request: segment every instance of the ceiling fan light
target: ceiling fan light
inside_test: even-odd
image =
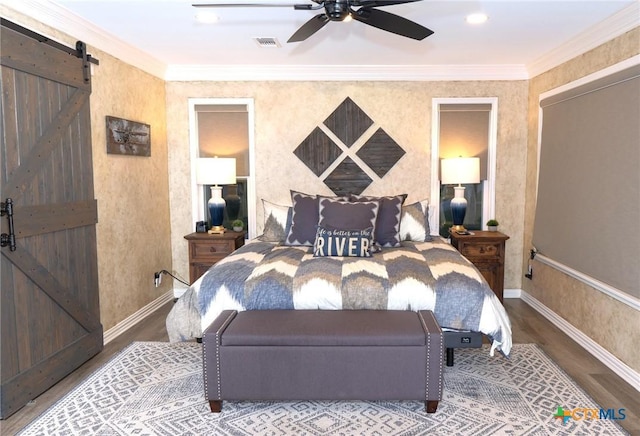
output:
[[[352,15],[350,13],[344,17],[343,22],[351,22],[353,19]]]
[[[488,16],[486,14],[482,13],[474,13],[466,16],[465,21],[470,24],[480,24],[484,23],[488,20]]]
[[[346,2],[328,2],[324,4],[325,12],[331,21],[345,21],[346,17],[350,15],[349,6]]]

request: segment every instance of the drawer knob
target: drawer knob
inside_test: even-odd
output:
[[[480,253],[485,253],[485,248],[484,246],[480,246]]]
[[[214,247],[210,247],[210,250],[208,250],[212,253],[216,252],[216,248]]]

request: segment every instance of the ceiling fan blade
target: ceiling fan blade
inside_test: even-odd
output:
[[[350,2],[350,6],[372,7],[387,6],[396,5],[415,2],[421,1],[423,0],[353,0]]]
[[[385,31],[417,40],[421,40],[433,34],[433,31],[421,25],[400,16],[376,9],[365,8],[361,8],[351,13],[353,19]]]
[[[224,8],[230,8],[253,7],[286,7],[298,9],[311,9],[315,6],[308,4],[280,3],[269,3],[271,4],[263,3],[204,3],[200,4],[192,4],[193,7],[202,8],[213,8],[217,7]]]
[[[294,42],[298,42],[302,41],[306,39],[315,33],[323,27],[330,21],[326,14],[322,13],[315,16],[298,29],[289,39],[287,42],[289,43]]]

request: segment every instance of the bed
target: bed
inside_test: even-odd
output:
[[[398,212],[394,231],[384,237],[380,206],[386,203],[378,198],[378,211],[369,221],[378,225],[377,231],[370,227],[357,233],[358,240],[371,249],[369,255],[360,255],[362,245],[346,243],[338,243],[344,231],[336,232],[336,228],[354,227],[353,223],[337,223],[322,218],[322,204],[326,202],[325,217],[338,212],[329,208],[339,201],[341,219],[359,219],[351,208],[346,215],[343,206],[347,201],[319,199],[320,212],[313,209],[306,215],[298,213],[297,224],[312,225],[313,235],[290,230],[296,225],[296,198],[292,192],[293,207],[265,204],[265,234],[252,240],[212,267],[185,292],[172,309],[167,319],[167,328],[171,342],[198,338],[223,310],[317,309],[332,310],[432,310],[444,332],[480,332],[491,341],[490,354],[498,351],[508,357],[511,347],[511,325],[505,310],[478,270],[444,239],[429,234],[427,201],[404,206],[404,197],[383,197],[387,199],[399,198],[392,210]],[[328,228],[329,236],[322,245],[317,242]],[[365,199],[361,208],[371,212],[372,206]],[[313,215],[320,213],[320,220],[313,222]],[[355,238],[352,231],[347,237]]]

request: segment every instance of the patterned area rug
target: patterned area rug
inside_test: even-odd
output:
[[[554,417],[561,407],[563,411],[579,408],[600,409],[570,378],[535,345],[514,345],[510,360],[501,357],[489,357],[488,348],[457,350],[455,367],[446,367],[444,396],[435,414],[425,414],[423,402],[415,401],[372,402],[364,401],[224,402],[222,414],[211,414],[203,393],[201,344],[182,343],[137,342],[130,345],[49,409],[19,434],[26,435],[314,435],[612,435],[627,434],[611,419],[581,419],[581,414],[565,419]]]

